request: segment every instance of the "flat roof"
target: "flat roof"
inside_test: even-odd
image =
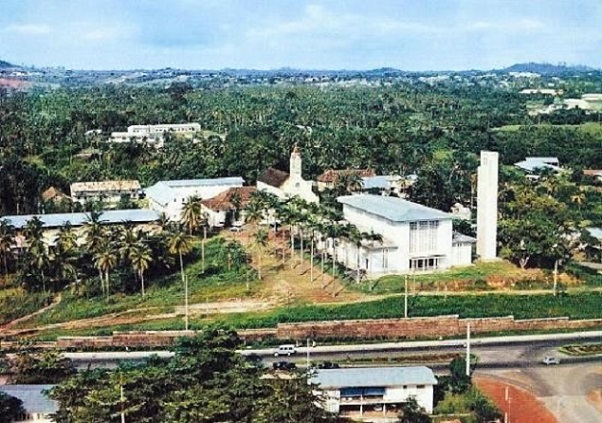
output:
[[[318,369],[311,377],[311,382],[317,384],[321,388],[371,387],[378,387],[399,386],[412,384],[421,385],[436,385],[437,381],[431,369],[424,366],[418,366],[414,367],[377,367],[355,368],[323,369]]]
[[[450,220],[454,217],[448,213],[395,197],[365,194],[354,195],[338,197],[337,201],[345,205],[397,222],[421,221],[426,220]]]

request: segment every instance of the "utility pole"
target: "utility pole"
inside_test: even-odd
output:
[[[125,399],[124,394],[123,381],[121,376],[120,378],[120,394],[121,410],[120,415],[121,419],[121,423],[125,423],[127,421],[125,420],[124,403]]]
[[[310,338],[307,338],[306,343],[306,363],[307,369],[309,372],[310,364]]]
[[[466,376],[470,378],[470,323],[467,323],[467,328],[466,349]]]
[[[408,319],[408,276],[406,273],[405,278],[405,285],[404,304],[404,318]]]
[[[189,317],[188,296],[188,275],[185,275],[185,330],[188,331],[189,329]]]
[[[553,284],[554,296],[558,295],[557,294],[558,270],[558,259],[556,259],[554,263],[553,280]]]

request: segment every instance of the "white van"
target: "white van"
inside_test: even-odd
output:
[[[297,351],[295,345],[291,344],[286,344],[288,345],[280,345],[276,351],[274,352],[274,356],[278,356],[283,355],[289,356],[296,353]]]

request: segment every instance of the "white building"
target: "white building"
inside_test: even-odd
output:
[[[394,417],[399,413],[399,407],[413,397],[419,406],[423,408],[429,415],[433,410],[433,391],[437,381],[431,369],[424,367],[371,367],[362,368],[318,369],[310,379],[312,383],[317,385],[316,392],[323,400],[322,406],[330,412],[342,415],[363,415],[376,412],[380,415]]]
[[[136,180],[114,180],[110,181],[78,182],[70,184],[71,199],[75,202],[83,204],[89,201],[102,201],[111,204],[115,204],[119,202],[122,196],[126,196],[132,200],[137,199],[141,188],[140,183]]]
[[[50,416],[58,410],[58,404],[53,400],[48,399],[43,392],[52,388],[54,385],[0,385],[0,391],[8,395],[21,400],[25,412],[13,423],[50,423],[54,421]]]
[[[271,193],[282,199],[292,198],[296,196],[308,202],[318,202],[319,198],[313,191],[313,185],[312,181],[307,181],[302,178],[302,163],[301,154],[299,148],[295,146],[290,156],[289,173],[270,167],[257,178],[257,189]]]
[[[245,209],[251,200],[253,195],[256,191],[256,187],[249,186],[241,187],[231,188],[211,198],[202,201],[202,211],[206,214],[209,226],[218,227],[222,227],[227,223],[231,224],[237,221],[245,221]]]
[[[242,177],[226,177],[224,178],[183,180],[165,181],[161,181],[150,187],[144,190],[150,209],[160,212],[165,213],[170,220],[175,221],[180,221],[183,206],[189,197],[196,196],[202,199],[208,199],[228,190],[231,188],[242,187],[244,181]]]
[[[362,232],[373,232],[382,236],[382,242],[374,241],[364,241],[359,249],[356,245],[342,240],[337,249],[337,260],[349,267],[356,270],[359,256],[359,268],[365,270],[368,277],[376,277],[388,274],[400,274],[416,271],[430,271],[447,269],[452,266],[471,265],[473,238],[465,236],[454,236],[452,228],[453,215],[396,197],[363,194],[340,197],[336,200],[343,204],[344,219],[358,228]]]
[[[133,125],[128,127],[127,132],[112,132],[109,142],[116,143],[127,143],[133,141],[140,143],[145,142],[158,148],[164,147],[164,134],[168,132],[173,134],[190,138],[196,133],[201,131],[201,126],[197,123],[187,123],[185,124],[171,124],[149,125]]]

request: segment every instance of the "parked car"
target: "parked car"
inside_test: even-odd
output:
[[[334,363],[329,361],[326,361],[319,363],[317,366],[318,369],[337,369],[340,367],[338,363]]]
[[[551,356],[547,356],[543,359],[543,363],[546,365],[556,365],[560,364],[560,360],[556,357]]]
[[[295,345],[291,344],[286,344],[284,345],[280,345],[276,351],[274,352],[274,356],[279,356],[284,355],[289,356],[293,354],[296,354],[297,351]]]
[[[278,362],[274,362],[273,364],[273,368],[274,370],[278,370],[289,371],[297,369],[297,367],[295,363],[284,361],[280,361]]]

